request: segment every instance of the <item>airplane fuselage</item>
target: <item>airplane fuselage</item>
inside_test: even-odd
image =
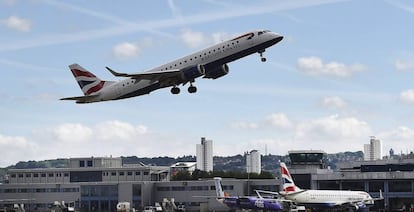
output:
[[[284,196],[286,199],[291,200],[299,204],[306,205],[304,206],[315,208],[327,208],[345,206],[351,206],[356,205],[360,208],[373,204],[374,202],[369,194],[363,191],[354,191],[332,190],[306,190],[301,192],[290,194]],[[359,205],[356,203],[360,203]]]
[[[74,99],[78,97],[64,99],[66,100],[77,100],[77,103],[86,103],[122,99],[147,94],[155,90],[166,87],[173,87],[171,92],[176,95],[179,91],[178,85],[190,83],[189,93],[192,93],[196,91],[192,84],[196,78],[203,76],[205,78],[215,79],[223,76],[227,74],[229,70],[227,64],[233,61],[254,53],[260,53],[261,57],[265,49],[281,41],[284,37],[272,32],[261,30],[247,33],[230,40],[219,43],[210,47],[146,71],[141,73],[155,73],[160,76],[155,79],[151,79],[132,77],[126,77],[126,79],[115,82],[105,81],[107,85],[102,87],[98,92],[90,93],[90,97]],[[162,74],[173,71],[174,70],[180,70],[182,73],[177,77],[166,77],[162,78]],[[266,59],[262,57],[262,62]]]
[[[276,211],[280,211],[283,209],[281,205],[276,199],[272,199],[253,197],[226,197],[226,198],[222,200],[224,204],[233,209],[250,209],[259,210]]]

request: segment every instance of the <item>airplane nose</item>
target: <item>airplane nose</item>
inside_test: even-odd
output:
[[[273,32],[271,32],[272,38],[273,36],[272,40],[276,40],[274,41],[278,42],[280,41],[285,37],[277,33]]]
[[[284,36],[280,35],[276,33],[274,33],[273,36],[274,38],[272,39],[276,42],[275,43],[281,42],[279,41],[283,40]]]

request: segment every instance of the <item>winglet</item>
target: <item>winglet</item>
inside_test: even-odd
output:
[[[124,73],[121,73],[117,72],[110,68],[106,66],[105,68],[113,74],[114,76],[119,77],[128,77],[128,74]]]

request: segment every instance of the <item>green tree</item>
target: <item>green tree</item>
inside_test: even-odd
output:
[[[176,181],[191,180],[192,180],[192,176],[191,175],[188,171],[184,170],[183,171],[179,171],[173,176],[172,176],[171,180]]]

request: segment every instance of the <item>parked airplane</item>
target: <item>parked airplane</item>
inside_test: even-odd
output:
[[[230,209],[234,210],[239,209],[253,209],[257,210],[276,211],[282,211],[283,207],[281,203],[278,199],[270,198],[266,198],[259,196],[260,197],[250,196],[245,196],[241,197],[235,196],[230,196],[226,193],[224,193],[222,186],[220,177],[215,177],[214,179],[216,191],[217,199],[220,203],[227,205]]]
[[[203,76],[203,78],[216,79],[228,74],[229,70],[227,63],[231,62],[254,53],[259,53],[263,63],[267,60],[263,55],[265,49],[281,41],[284,36],[265,30],[259,30],[247,33],[227,41],[222,42],[202,50],[141,73],[119,73],[110,68],[106,67],[115,77],[126,77],[126,79],[118,81],[104,81],[77,64],[73,64],[69,66],[71,71],[83,92],[84,96],[62,98],[61,100],[74,100],[78,103],[89,103],[103,101],[123,99],[146,94],[158,89],[172,86],[171,93],[176,94],[180,93],[179,85],[189,83],[188,92],[193,94],[198,90],[193,84],[196,78]]]
[[[283,190],[279,193],[285,198],[291,200],[299,204],[304,205],[311,208],[328,208],[339,207],[352,208],[357,210],[362,209],[374,204],[374,201],[383,199],[381,190],[379,198],[372,198],[367,192],[363,191],[330,190],[303,190],[296,186],[291,175],[288,170],[285,163],[280,163],[281,171],[281,175],[283,183]]]

